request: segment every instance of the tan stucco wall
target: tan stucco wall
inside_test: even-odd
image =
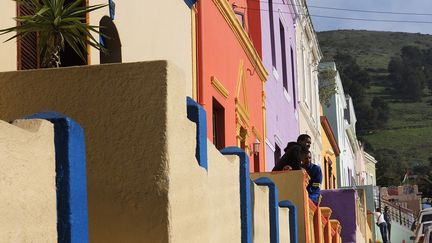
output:
[[[279,238],[281,243],[289,243],[290,241],[290,233],[289,228],[290,230],[289,219],[289,209],[287,208],[279,208]]]
[[[115,1],[116,5],[116,13],[114,22],[118,30],[122,46],[122,59],[123,63],[130,62],[156,60],[169,60],[184,71],[187,84],[186,89],[188,95],[192,97],[192,26],[191,11],[183,0],[144,1],[140,0],[130,0],[126,1]],[[99,22],[104,15],[109,16],[109,9],[106,7],[90,14],[90,24],[99,26]],[[91,48],[91,64],[100,64],[99,51]],[[89,5],[102,4],[106,4],[107,0],[89,0]],[[95,36],[97,40],[100,38]]]
[[[2,43],[9,38],[13,36],[13,34],[9,34],[0,36],[0,71],[12,71],[17,69],[17,47],[16,40],[12,40],[8,42]],[[0,2],[0,29],[8,28],[16,25],[16,23],[13,19],[16,15],[16,2],[11,0],[4,0]]]
[[[253,213],[253,242],[260,243],[266,243],[270,242],[270,231],[269,216],[270,218],[269,211],[269,188],[266,186],[259,186],[252,182],[253,198],[253,209],[252,207]]]
[[[299,242],[306,242],[306,236],[305,213],[305,204],[307,197],[305,187],[303,183],[304,179],[304,175],[303,171],[288,171],[284,172],[274,173],[269,172],[261,173],[255,173],[251,174],[251,179],[256,179],[260,177],[267,177],[275,183],[278,188],[279,201],[288,200],[297,206],[298,230],[298,238]]]
[[[167,124],[166,111],[167,79],[184,80],[181,75],[167,72],[169,68],[165,61],[138,63],[119,65],[107,65],[71,68],[0,73],[0,119],[11,120],[45,110],[51,110],[60,112],[74,119],[84,128],[86,141],[89,229],[90,242],[144,242],[167,242],[168,238],[168,181],[167,156],[164,152],[167,137],[166,128]]]
[[[44,120],[17,120],[12,125],[4,121],[0,121],[0,186],[1,190],[0,197],[0,242],[38,242],[42,243],[49,242],[57,242],[56,188],[55,181],[55,161],[53,125],[49,122]]]
[[[89,223],[89,242],[240,242],[241,234],[240,220],[239,163],[237,156],[223,156],[209,142],[209,172],[199,167],[195,157],[195,125],[186,118],[186,91],[184,77],[179,70],[163,61],[153,62],[95,66],[0,73],[0,119],[9,120],[45,110],[53,110],[69,116],[78,122],[85,130],[86,144]]]

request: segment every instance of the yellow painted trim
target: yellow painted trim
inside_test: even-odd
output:
[[[238,103],[238,101],[236,98],[236,105],[235,109],[236,113],[237,114],[241,124],[246,128],[248,127],[249,121],[249,114],[242,105],[243,104]]]
[[[196,20],[197,10],[195,4],[192,8],[191,13],[191,25],[192,29],[191,33],[192,43],[192,97],[196,102],[198,98],[197,83],[197,37],[196,24]]]
[[[228,98],[229,94],[229,92],[218,79],[214,76],[212,76],[211,79],[211,83],[212,85],[224,98]]]
[[[257,139],[261,142],[263,142],[262,137],[259,132],[255,127],[252,127],[252,131]]]
[[[229,4],[227,0],[213,0],[214,4],[215,4],[219,11],[226,21],[229,26],[232,30],[245,52],[252,64],[262,82],[266,81],[268,73],[264,66],[260,57],[259,56],[248,35],[244,29],[239,22],[233,10]]]
[[[242,60],[240,60],[238,75],[238,80],[236,86],[236,106],[238,102],[238,104],[241,105],[244,111],[247,115],[249,118],[248,109],[248,103],[247,88],[247,84],[245,76],[244,67],[244,61]],[[243,99],[241,103],[240,101],[240,93],[241,89],[243,92]]]

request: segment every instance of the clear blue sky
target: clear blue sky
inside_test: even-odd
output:
[[[401,20],[421,21],[432,22],[432,4],[432,0],[307,0],[309,7],[310,15],[317,15],[353,18],[372,19]],[[313,23],[316,31],[343,29],[377,30],[384,31],[394,31],[418,33],[432,34],[432,23],[427,24],[413,23],[395,23],[373,22],[321,18],[312,16]],[[420,13],[431,14],[428,16],[398,15],[378,13],[373,13],[355,12],[343,11],[315,8],[312,6],[317,6],[339,8],[352,9],[369,10],[389,12],[401,12]]]

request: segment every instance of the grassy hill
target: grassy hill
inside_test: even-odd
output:
[[[385,32],[373,31],[351,30],[340,30],[338,31],[327,31],[318,33],[318,37],[321,49],[324,54],[325,58],[332,57],[336,52],[338,50],[356,57],[359,64],[363,67],[369,69],[387,69],[387,65],[390,58],[391,57],[398,54],[401,48],[406,45],[417,46],[422,49],[427,49],[432,48],[432,35],[418,34],[398,32]]]
[[[405,165],[410,166],[428,163],[428,158],[432,156],[432,97],[427,89],[425,92],[425,97],[419,102],[407,102],[394,97],[389,92],[388,82],[386,82],[387,68],[388,63],[391,57],[399,54],[402,47],[407,45],[416,46],[422,49],[427,49],[432,48],[432,35],[392,32],[363,31],[353,30],[342,30],[340,31],[333,31],[319,32],[318,37],[321,49],[324,55],[324,60],[332,60],[333,55],[338,51],[349,54],[356,58],[358,64],[367,70],[372,77],[372,82],[370,86],[366,91],[366,98],[370,100],[374,97],[378,96],[383,98],[388,102],[390,110],[390,116],[386,127],[380,130],[371,131],[363,137],[372,145],[372,150],[368,151],[374,154],[374,150],[385,149],[389,149],[397,151],[401,162]]]

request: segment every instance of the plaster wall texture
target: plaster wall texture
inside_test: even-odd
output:
[[[308,237],[314,237],[307,234],[309,225],[307,225],[308,220],[306,221],[309,211],[308,197],[307,193],[305,189],[306,185],[304,183],[306,175],[301,171],[285,171],[283,172],[271,172],[255,173],[251,174],[251,179],[256,179],[262,177],[267,177],[273,181],[278,188],[279,201],[288,200],[292,202],[297,208],[298,216],[298,242],[307,242]]]
[[[86,133],[88,206],[89,220],[89,242],[142,242],[144,238],[148,242],[168,242],[168,158],[166,154],[167,98],[167,80],[175,80],[180,84],[184,77],[177,73],[164,61],[156,62],[93,66],[0,73],[0,109],[1,119],[10,120],[46,110],[53,110],[69,116],[82,126]]]
[[[56,110],[76,120],[86,130],[87,174],[89,226],[89,242],[240,242],[241,235],[239,177],[239,159],[235,156],[223,156],[212,144],[208,142],[208,171],[198,165],[195,155],[196,132],[194,124],[187,119],[186,110],[186,91],[184,77],[175,66],[164,61],[93,66],[0,73],[0,112],[3,119],[8,120],[45,110]]]
[[[168,60],[183,70],[185,76],[187,95],[192,97],[192,29],[191,10],[183,0],[146,1],[134,0],[128,0],[127,2],[119,1],[115,1],[115,19],[113,21],[117,28],[122,46],[122,62],[132,62],[154,60]],[[90,14],[89,18],[91,25],[99,25],[99,22],[103,16],[109,16],[109,8],[105,7]],[[90,55],[90,64],[100,64],[100,53],[92,47]],[[89,5],[102,4],[107,4],[107,0],[89,0]],[[94,37],[99,40],[99,35]]]
[[[0,163],[1,173],[0,186],[1,190],[0,197],[0,242],[57,242],[57,236],[56,184],[55,179],[55,164],[54,131],[53,126],[49,121],[34,119],[36,120],[17,120],[10,124],[0,120]]]
[[[252,182],[253,192],[253,232],[253,236],[254,242],[261,243],[265,243],[270,242],[270,231],[269,216],[270,218],[269,211],[269,188],[266,186],[259,186]]]
[[[2,42],[13,36],[13,34],[7,34],[9,35],[0,36],[0,54],[1,52],[0,61],[0,71],[12,71],[17,69],[17,45],[16,40],[12,40],[8,42],[4,43]],[[16,15],[16,1],[0,1],[0,29],[8,28],[16,25],[16,23],[13,19]]]
[[[280,242],[289,243],[290,241],[290,236],[289,213],[289,209],[287,208],[280,208],[280,206],[278,211],[279,213],[279,238]]]
[[[276,145],[283,151],[288,142],[296,140],[299,134],[299,126],[297,105],[298,99],[298,84],[296,68],[296,47],[293,6],[284,4],[282,0],[275,0],[261,3],[261,9],[262,53],[262,57],[265,68],[270,72],[265,86],[266,98],[266,131],[267,135],[266,142],[268,143],[266,147],[266,170],[271,171],[277,161],[275,161],[274,154]],[[285,67],[287,71],[286,76],[288,86],[285,90],[283,83],[283,72],[282,49],[281,39],[283,35],[281,33],[280,25],[284,27],[286,62]],[[276,65],[274,66],[272,59],[272,44],[274,46],[274,50]],[[273,14],[273,32],[271,32],[270,18],[270,14]],[[271,6],[273,11],[269,11]],[[293,55],[291,56],[291,49]]]

